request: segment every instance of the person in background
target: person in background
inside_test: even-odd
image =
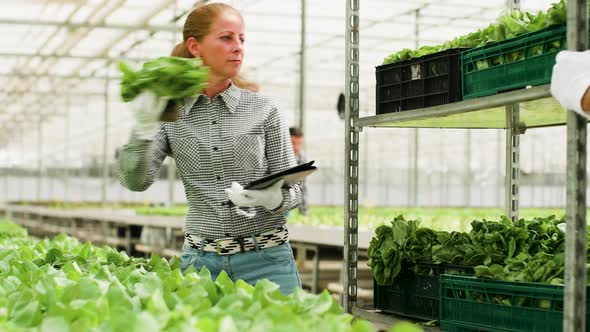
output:
[[[174,48],[172,56],[199,57],[209,70],[207,87],[195,97],[184,99],[180,108],[180,118],[174,122],[159,122],[160,117],[168,101],[146,91],[132,101],[135,121],[130,140],[120,151],[119,160],[120,180],[122,185],[133,191],[144,191],[154,182],[156,174],[166,156],[175,157],[178,173],[184,186],[189,208],[184,227],[185,239],[180,263],[183,272],[192,265],[199,270],[206,266],[214,280],[223,269],[233,281],[240,279],[253,285],[259,280],[265,278],[279,285],[281,293],[288,294],[301,285],[297,269],[288,239],[285,212],[298,206],[301,200],[300,184],[285,186],[281,180],[267,189],[245,191],[241,185],[257,179],[295,166],[296,162],[288,134],[288,128],[278,108],[270,99],[255,92],[257,86],[242,79],[239,74],[244,55],[246,37],[243,18],[238,10],[224,3],[213,3],[196,7],[189,13],[183,28],[183,41]],[[245,215],[239,207],[246,207],[255,213]],[[229,199],[235,206],[226,204]]]
[[[297,164],[302,164],[307,162],[302,151],[304,139],[303,131],[298,127],[290,127],[289,129],[290,137]],[[302,200],[300,205],[298,209],[300,214],[306,217],[308,212],[307,199],[307,189],[305,184],[305,180],[301,183],[302,193]]]
[[[553,97],[565,108],[573,111],[587,118],[589,117],[590,107],[590,51],[579,52],[569,51],[560,51],[556,57],[556,62],[553,68],[550,90]]]

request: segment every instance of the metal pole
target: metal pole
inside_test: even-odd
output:
[[[345,40],[345,169],[345,200],[346,204],[345,211],[344,236],[344,263],[346,267],[344,286],[343,306],[345,311],[350,313],[356,305],[357,297],[358,238],[358,181],[359,129],[355,124],[359,114],[359,0],[346,0]]]
[[[66,103],[64,120],[65,124],[65,131],[64,160],[64,203],[68,202],[69,196],[69,168],[71,164],[69,159],[70,137],[70,120],[71,102],[71,98],[68,93],[66,96]]]
[[[51,172],[51,168],[46,165],[46,170],[45,174],[47,177],[47,196],[49,200],[53,200],[55,199],[54,192],[54,186],[55,176],[52,176]],[[48,154],[46,158],[49,162],[50,165],[53,160],[55,166],[54,158],[53,154]],[[54,104],[49,107],[53,107],[57,108],[57,103],[54,103]],[[55,84],[55,80],[51,80],[54,84]]]
[[[104,91],[104,116],[103,139],[102,178],[101,195],[101,202],[102,206],[106,206],[107,196],[107,191],[109,171],[108,159],[109,150],[108,150],[109,116],[109,91],[110,79],[107,77],[104,82],[105,82]],[[107,68],[111,67],[111,62],[107,62],[106,67]]]
[[[306,7],[306,0],[301,0],[301,22],[300,55],[299,59],[300,61],[299,96],[299,106],[298,127],[302,130],[304,129],[305,119],[305,89],[306,85],[305,81],[306,61]]]
[[[520,10],[521,6],[520,5],[520,0],[506,0],[506,6],[510,11],[515,10]]]
[[[411,130],[411,144],[409,144],[409,149],[408,158],[409,168],[411,176],[409,178],[409,205],[413,207],[418,205],[418,190],[419,172],[418,168],[419,150],[419,129],[416,128]],[[415,48],[418,49],[419,47],[419,25],[420,9],[415,10]]]
[[[586,331],[586,259],[587,241],[586,208],[586,179],[587,135],[587,120],[574,112],[567,111],[567,160],[566,245],[564,313],[563,332],[569,332]],[[569,50],[581,51],[588,49],[588,0],[570,0],[567,4],[567,38]]]
[[[418,205],[418,153],[420,141],[418,128],[411,130],[411,143],[407,146],[409,147],[408,156],[408,168],[411,170],[408,185],[409,198],[410,206],[414,206]],[[416,9],[414,21],[414,46],[417,50],[420,46],[420,9]]]
[[[51,174],[52,171],[50,166],[46,165],[46,169],[45,174],[48,177],[47,182],[47,192],[46,194],[49,199],[52,200],[54,199],[54,190],[55,186],[54,185],[55,178],[55,174]],[[54,162],[53,156],[46,156],[47,160],[51,163],[53,160]]]
[[[8,143],[7,143],[4,150],[5,156],[5,164],[4,166],[6,170],[4,173],[5,174],[4,179],[4,193],[3,195],[5,204],[6,202],[7,204],[10,199],[9,198],[9,193],[11,192],[9,189],[9,180],[10,172],[12,169],[11,165],[11,161],[9,153],[9,147]]]
[[[23,196],[23,191],[24,181],[26,181],[27,175],[24,169],[24,159],[25,153],[24,132],[25,134],[24,128],[24,124],[21,124],[21,128],[19,138],[20,142],[21,154],[20,152],[21,158],[21,175],[19,176],[20,180],[18,182],[18,200],[20,201],[24,201]]]
[[[518,220],[519,212],[519,177],[520,173],[519,164],[519,144],[519,135],[523,133],[520,128],[519,115],[519,104],[506,105],[506,167],[505,190],[505,204],[506,216],[510,218],[514,221]],[[507,6],[510,11],[520,9],[520,0],[507,0]]]
[[[506,106],[506,167],[505,190],[506,203],[505,201],[506,216],[510,218],[514,221],[518,220],[519,212],[519,177],[520,173],[519,164],[520,145],[519,110],[519,106],[516,104]]]
[[[37,202],[41,202],[42,180],[42,170],[43,166],[42,153],[42,146],[43,142],[42,137],[42,115],[40,111],[38,118],[37,127],[37,154],[38,158],[37,163],[37,169],[38,173],[37,182],[37,189],[36,198]]]

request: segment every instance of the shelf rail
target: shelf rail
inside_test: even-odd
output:
[[[344,261],[347,272],[344,279],[343,306],[346,312],[351,312],[352,308],[356,306],[357,298],[358,254],[358,186],[359,128],[355,126],[354,122],[359,116],[359,6],[359,0],[346,0],[346,8],[345,57],[346,61],[345,76],[345,141],[347,154],[345,158],[345,199],[346,203],[344,229]]]
[[[565,272],[564,311],[563,332],[586,331],[586,254],[587,249],[586,222],[586,168],[587,146],[587,121],[575,112],[569,111],[567,117],[567,181],[566,210],[566,251]],[[567,38],[569,50],[582,51],[588,49],[588,0],[570,0],[567,4]],[[586,67],[580,70],[588,70]]]

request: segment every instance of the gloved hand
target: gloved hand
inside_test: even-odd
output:
[[[581,52],[561,51],[556,55],[556,63],[553,68],[551,85],[550,89],[553,96],[563,107],[574,111],[588,118],[589,114],[582,110],[582,98],[590,86],[590,51]]]
[[[148,140],[153,140],[159,129],[159,119],[168,102],[168,98],[159,97],[151,91],[147,90],[138,95],[137,97],[130,102],[130,107],[133,112],[135,123],[132,131],[137,135],[138,138]]]
[[[269,210],[275,210],[283,203],[283,197],[281,188],[285,180],[280,180],[268,188],[257,190],[245,190],[238,182],[233,182],[230,188],[224,189],[229,200],[238,207],[254,207],[261,206]]]

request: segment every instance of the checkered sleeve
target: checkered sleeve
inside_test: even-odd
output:
[[[169,153],[169,148],[167,136],[162,125],[153,140],[147,140],[139,139],[133,133],[129,142],[123,146],[120,152],[118,161],[120,182],[123,186],[133,191],[144,191],[155,181],[156,173],[160,168],[165,158]]]
[[[266,153],[268,160],[270,174],[279,172],[297,165],[295,157],[290,139],[289,130],[277,107],[272,107],[269,116],[265,122],[265,131]],[[273,213],[280,214],[295,208],[301,203],[302,193],[300,184],[295,184],[287,188],[282,188],[283,201],[280,207],[272,211]]]

